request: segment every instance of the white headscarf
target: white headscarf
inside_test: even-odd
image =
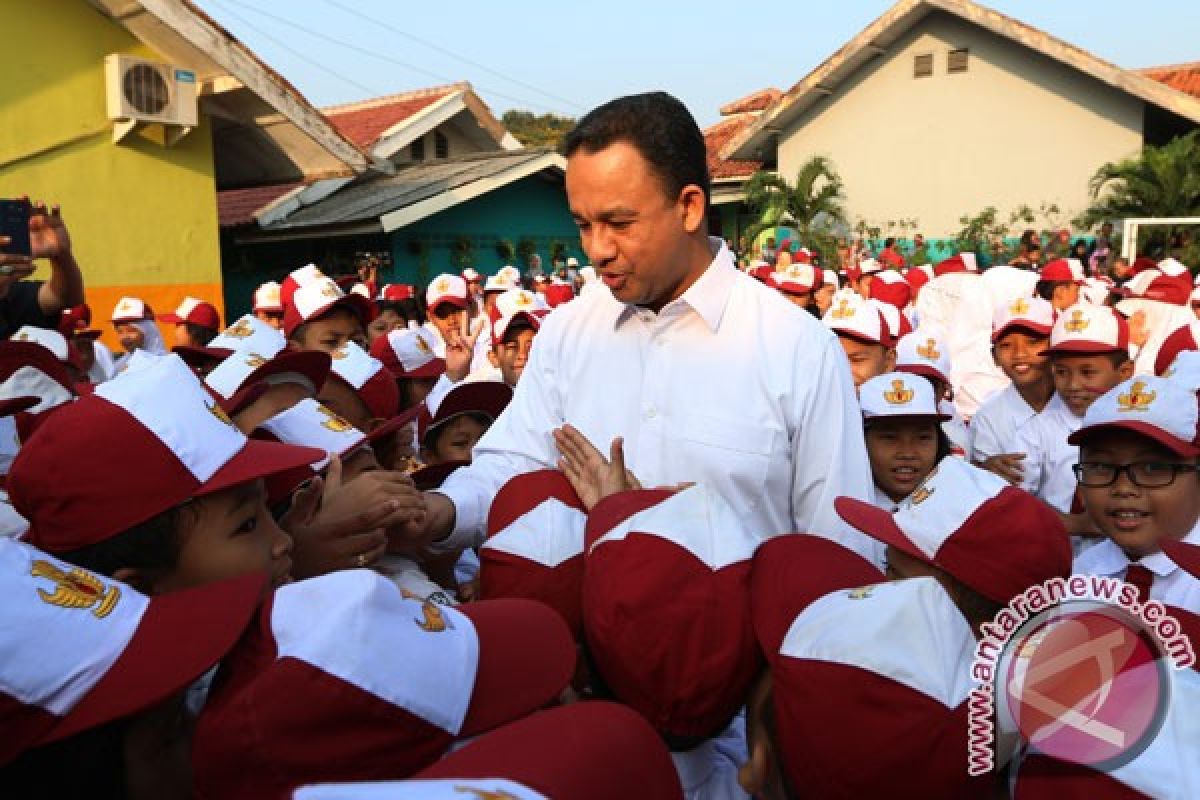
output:
[[[116,363],[112,353],[107,346],[97,340],[93,340],[91,344],[94,354],[94,361],[88,373],[88,378],[92,383],[97,384],[110,380],[116,373]]]
[[[141,319],[128,323],[137,327],[143,333],[143,344],[137,349],[144,350],[147,354],[159,356],[170,354],[154,320]],[[121,372],[132,353],[125,353],[118,357],[115,363],[116,372]]]
[[[1189,307],[1143,298],[1127,298],[1120,301],[1115,308],[1126,317],[1132,317],[1135,313],[1143,312],[1145,329],[1147,333],[1146,343],[1137,350],[1135,360],[1135,374],[1155,374],[1154,367],[1158,353],[1165,339],[1178,328],[1186,326],[1197,318]]]

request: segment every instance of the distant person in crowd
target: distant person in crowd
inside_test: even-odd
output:
[[[1066,257],[1070,254],[1071,248],[1070,231],[1064,228],[1057,231],[1046,246],[1045,250],[1047,258],[1062,258]]]
[[[922,233],[916,233],[913,240],[913,249],[910,257],[908,263],[914,266],[930,263],[930,259],[928,245]]]
[[[1132,266],[1126,258],[1118,256],[1112,260],[1112,264],[1109,270],[1110,277],[1117,283],[1121,284],[1128,280],[1132,275]]]
[[[277,282],[271,281],[262,284],[254,291],[252,303],[252,312],[256,318],[277,330],[282,328],[284,310],[281,297],[281,285]]]
[[[531,285],[536,282],[539,277],[545,278],[541,258],[539,254],[535,253],[529,257],[529,266],[527,274],[527,278]]]
[[[219,312],[213,304],[193,297],[186,297],[173,313],[163,315],[160,321],[174,326],[174,346],[179,347],[204,348],[216,336],[221,327]]]
[[[114,308],[111,319],[118,339],[124,351],[116,360],[116,367],[119,372],[124,368],[132,355],[138,350],[142,350],[151,355],[164,355],[168,352],[156,322],[153,310],[140,298],[127,296],[120,299]]]
[[[762,258],[769,263],[774,263],[777,253],[777,243],[774,236],[769,236],[762,247],[761,252]]]
[[[58,206],[50,208],[40,202],[30,206],[29,227],[30,255],[10,253],[12,242],[9,237],[0,236],[0,339],[6,339],[24,325],[56,329],[61,311],[84,303],[84,284],[82,274],[74,258],[70,238]],[[35,272],[37,259],[50,259],[51,274],[45,282],[24,280]]]
[[[1081,238],[1075,240],[1071,250],[1070,257],[1078,260],[1083,264],[1087,264],[1088,260],[1089,248],[1086,240]]]
[[[905,257],[899,252],[896,237],[886,237],[883,248],[878,257],[879,261],[889,268],[894,269],[899,269],[906,266]]]

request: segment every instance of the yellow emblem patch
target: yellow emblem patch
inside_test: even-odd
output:
[[[331,353],[331,360],[342,360],[348,357],[348,349],[344,346],[336,350]]]
[[[921,487],[912,493],[910,500],[911,505],[915,506],[921,504],[926,500],[936,491],[936,487],[932,488]]]
[[[30,335],[26,332],[21,332],[12,337],[13,340],[20,341],[30,341],[31,339]]]
[[[336,284],[331,281],[327,281],[322,284],[320,291],[320,294],[325,297],[332,298],[338,298],[342,296],[342,294]]]
[[[941,355],[936,346],[936,340],[932,338],[928,338],[923,345],[917,346],[916,351],[917,355],[929,361],[937,361]]]
[[[317,405],[317,411],[327,418],[321,424],[326,428],[337,433],[343,433],[353,429],[352,424],[330,409],[323,405]]]
[[[517,307],[522,308],[531,306],[533,303],[533,299],[529,293],[521,290],[516,297],[516,303]]]
[[[226,329],[222,335],[234,338],[247,338],[253,334],[253,328],[247,320],[241,319],[234,325]]]
[[[1081,310],[1076,309],[1072,312],[1071,317],[1065,324],[1065,328],[1068,332],[1075,333],[1079,333],[1087,329],[1090,324],[1090,319],[1086,318]]]
[[[415,336],[416,347],[421,353],[432,356],[433,352],[429,345],[421,335]]]
[[[481,800],[518,800],[515,795],[501,790],[488,790],[471,787],[461,786],[455,786],[454,791],[461,794],[471,795]]]
[[[867,585],[869,586],[860,587],[849,591],[848,598],[857,600],[869,598],[871,596],[876,585]]]
[[[428,600],[422,600],[422,613],[423,619],[418,619],[414,618],[414,622],[418,627],[427,632],[436,633],[442,632],[446,630],[448,626],[441,608]]]
[[[839,299],[837,307],[830,312],[832,318],[837,319],[846,319],[854,316],[855,309],[851,307],[848,299],[844,297]]]
[[[1119,412],[1144,412],[1149,410],[1157,395],[1156,391],[1146,391],[1146,384],[1142,381],[1135,381],[1131,386],[1129,392],[1118,395],[1117,401]]]
[[[46,578],[55,585],[52,593],[38,587],[37,592],[43,602],[60,607],[74,609],[91,609],[93,615],[98,618],[103,618],[110,614],[120,598],[121,592],[117,585],[107,586],[96,576],[80,568],[74,568],[69,571],[63,570],[53,563],[39,559],[32,562],[31,576],[37,578]]]
[[[450,291],[450,282],[444,278],[438,281],[435,285],[435,291],[440,295],[444,295]]]
[[[234,428],[234,423],[227,413],[218,405],[215,403],[207,408],[213,416],[223,423]]]
[[[268,359],[256,353],[248,353],[245,358],[245,364],[250,367],[255,369],[262,366],[267,363]]]
[[[910,403],[914,396],[913,390],[907,388],[902,379],[896,379],[891,382],[892,390],[883,392],[884,399],[891,405],[904,405]]]
[[[1009,313],[1015,316],[1024,314],[1028,312],[1030,307],[1026,299],[1022,298],[1017,298],[1011,305],[1009,308]]]

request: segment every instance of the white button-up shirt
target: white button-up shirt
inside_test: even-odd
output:
[[[500,486],[517,474],[556,466],[559,456],[551,435],[554,429],[570,422],[606,455],[614,437],[624,436],[626,464],[646,487],[703,482],[744,515],[750,530],[764,537],[797,531],[826,535],[880,564],[882,547],[839,520],[832,501],[842,494],[866,500],[874,496],[858,406],[844,352],[835,337],[816,318],[737,270],[722,244],[710,266],[683,295],[657,313],[617,301],[608,290],[587,293],[546,317],[510,405],[475,447],[473,464],[452,474],[440,489],[456,505],[456,526],[445,546],[473,546],[481,540],[490,503]]]
[[[1059,511],[1066,513],[1070,512],[1077,484],[1072,468],[1078,461],[1078,447],[1067,443],[1067,438],[1081,427],[1083,418],[1075,415],[1056,393],[1041,412],[1037,414],[1020,430],[1014,452],[1026,453],[1023,463],[1024,472],[1021,487],[1045,501]]]
[[[1137,561],[1154,575],[1149,594],[1150,598],[1200,615],[1200,580],[1178,566],[1164,553],[1160,551]],[[1110,539],[1105,538],[1076,557],[1073,567],[1073,573],[1125,578],[1126,570],[1133,562],[1126,556],[1125,552]],[[1182,540],[1189,544],[1200,545],[1200,523]]]
[[[997,455],[1020,452],[1017,443],[1018,433],[1038,414],[1021,396],[1015,386],[1010,385],[986,400],[972,419],[969,429],[971,439],[970,460],[980,462]]]

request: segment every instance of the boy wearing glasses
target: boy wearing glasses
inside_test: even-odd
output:
[[[1200,611],[1200,580],[1180,568],[1161,551],[1161,541],[1176,541],[1200,545],[1200,493],[1197,395],[1180,382],[1172,379],[1141,376],[1118,385],[1090,406],[1081,429],[1070,437],[1069,442],[1080,447],[1080,458],[1074,469],[1087,513],[1106,539],[1077,557],[1074,572],[1119,577],[1138,588],[1142,604],[1149,598],[1196,613]]]

